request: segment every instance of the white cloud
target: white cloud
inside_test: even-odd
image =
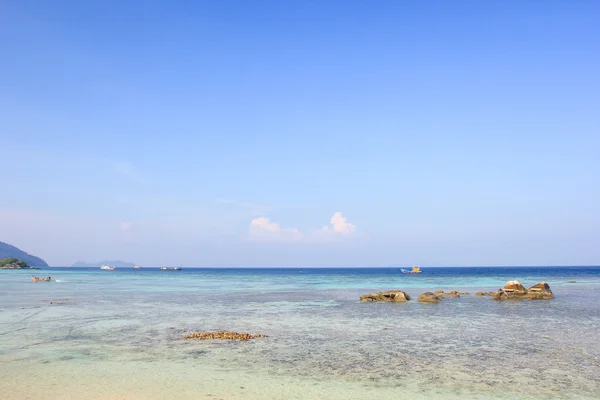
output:
[[[356,231],[356,226],[348,221],[347,218],[343,216],[341,212],[335,212],[332,217],[330,221],[331,226],[323,226],[321,230],[324,232],[341,235],[346,235],[346,236],[354,234]]]
[[[251,229],[255,228],[259,230],[263,230],[267,231],[276,232],[281,231],[281,227],[276,223],[270,222],[271,221],[267,218],[263,217],[258,217],[260,218],[256,218],[251,221]]]
[[[314,231],[305,238],[303,234],[296,228],[283,228],[277,223],[272,221],[265,217],[256,218],[251,221],[249,229],[250,237],[254,239],[258,239],[276,241],[300,241],[305,239],[310,242],[328,241],[337,238],[349,237],[356,233],[356,226],[348,221],[341,212],[335,212],[331,218],[329,226],[325,226],[318,230]]]
[[[296,228],[282,228],[279,224],[272,222],[267,218],[263,217],[259,217],[252,220],[250,224],[249,231],[251,238],[256,239],[279,241],[297,241],[302,239],[303,237],[302,233]]]

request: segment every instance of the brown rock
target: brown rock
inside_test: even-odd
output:
[[[437,295],[431,292],[427,292],[422,294],[418,297],[418,301],[421,302],[430,302],[428,303],[438,302],[441,300]]]
[[[360,296],[360,301],[378,301],[379,299],[378,294],[368,294]]]
[[[519,281],[515,280],[506,283],[503,290],[507,295],[509,297],[515,297],[522,296],[527,294],[527,290]]]
[[[406,292],[398,290],[391,290],[389,291],[383,293],[383,294],[386,299],[389,297],[390,301],[403,302],[408,301],[413,299]]]
[[[474,294],[477,296],[484,296],[488,294],[486,293],[484,293],[480,291],[479,291]]]
[[[204,332],[192,333],[182,336],[187,339],[191,339],[192,338],[200,340],[216,339],[225,340],[238,340],[245,341],[257,338],[268,337],[265,335],[233,332],[221,331],[216,332]]]
[[[506,292],[501,289],[497,289],[499,290],[493,294],[492,297],[493,300],[506,300],[509,298]]]
[[[444,291],[442,290],[439,290],[435,291],[436,296],[437,295],[442,294],[444,294]]]
[[[460,293],[458,291],[454,290],[451,291],[447,293],[445,293],[445,295],[453,297],[460,297]]]
[[[546,282],[542,282],[533,286],[528,289],[528,293],[523,298],[534,300],[538,300],[553,299],[554,297],[552,292],[549,286]]]
[[[390,291],[374,293],[375,294],[367,294],[359,297],[361,301],[378,301],[399,302],[403,302],[411,300],[411,298],[406,292],[398,290],[390,290]]]

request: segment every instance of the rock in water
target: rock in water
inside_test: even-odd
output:
[[[441,300],[437,295],[431,292],[426,292],[419,296],[418,299],[419,302],[427,302],[431,303],[438,302]]]
[[[374,293],[375,294],[367,294],[359,297],[361,301],[378,301],[399,302],[405,302],[411,300],[411,298],[406,292],[399,290],[390,290],[390,291]]]
[[[520,296],[527,294],[527,290],[519,281],[515,280],[506,283],[503,290],[509,297]]]
[[[492,298],[494,300],[507,300],[508,298],[508,296],[506,292],[499,288],[497,292],[493,293]]]
[[[523,298],[534,300],[538,300],[553,299],[554,297],[552,292],[549,286],[546,282],[542,282],[533,286],[528,289],[528,293]]]
[[[245,341],[257,338],[262,338],[267,337],[266,335],[258,334],[241,333],[235,332],[221,331],[216,332],[204,332],[192,333],[182,336],[187,339],[191,339],[206,340],[212,339],[227,340],[238,340]]]

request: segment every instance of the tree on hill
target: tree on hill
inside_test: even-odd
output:
[[[21,260],[14,258],[6,258],[1,260],[0,261],[0,268],[13,269],[27,269],[31,268],[27,263]]]

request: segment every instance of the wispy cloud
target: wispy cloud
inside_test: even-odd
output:
[[[145,184],[148,182],[144,178],[143,179],[132,164],[128,162],[119,161],[115,161],[111,163],[112,170],[121,176],[133,182],[140,184]]]
[[[273,208],[271,207],[254,203],[234,200],[222,198],[218,198],[214,200],[216,204],[221,204],[244,210],[252,215],[266,214]]]

